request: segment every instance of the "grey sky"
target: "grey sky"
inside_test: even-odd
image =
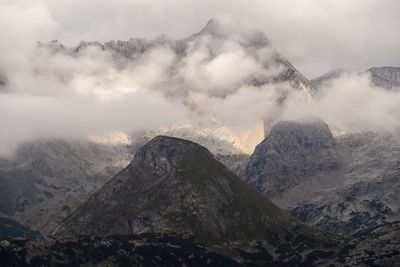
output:
[[[178,38],[197,32],[211,17],[223,17],[242,21],[261,30],[267,34],[281,53],[287,57],[297,68],[310,78],[337,67],[342,67],[360,70],[375,66],[389,65],[400,66],[400,34],[398,34],[400,23],[400,1],[396,0],[223,0],[216,1],[206,0],[199,1],[183,0],[84,0],[55,1],[51,0],[23,0],[15,1],[3,0],[1,5],[14,5],[21,9],[30,10],[30,15],[21,18],[20,24],[27,23],[34,19],[48,24],[40,25],[42,30],[31,34],[29,38],[46,39],[59,39],[63,42],[71,45],[83,40],[93,40],[106,41],[114,39],[127,39],[132,36],[152,38],[162,33]],[[16,31],[26,31],[23,26]]]

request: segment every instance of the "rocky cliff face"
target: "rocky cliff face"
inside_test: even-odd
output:
[[[145,232],[194,236],[196,241],[220,251],[224,250],[234,254],[236,249],[253,253],[263,251],[271,257],[265,257],[261,261],[270,262],[277,261],[306,260],[309,251],[317,247],[325,251],[330,250],[329,246],[334,246],[332,253],[340,246],[340,238],[330,235],[331,240],[325,238],[326,233],[305,226],[263,197],[215,159],[207,149],[189,141],[162,136],[153,139],[139,150],[129,166],[104,185],[102,189],[94,194],[56,229],[54,235],[74,236],[79,235],[92,235],[96,236],[141,234]],[[305,246],[309,248],[304,250],[300,246]],[[279,250],[284,248],[285,252]]]
[[[273,199],[283,206],[289,205],[302,197],[295,194],[291,194],[292,190],[296,190],[298,186],[307,182],[310,178],[320,176],[321,174],[330,173],[338,168],[340,163],[336,148],[335,141],[326,123],[317,118],[309,117],[298,121],[286,121],[277,123],[272,129],[270,133],[265,140],[258,145],[250,158],[245,170],[246,181],[268,197]],[[309,188],[306,192],[299,192],[299,194],[309,194],[313,188]],[[322,184],[326,181],[316,181],[316,183]]]
[[[400,67],[374,67],[369,69],[365,72],[370,73],[372,82],[377,86],[382,87],[388,89],[396,89],[400,88]]]
[[[278,123],[270,134],[257,148],[246,168],[246,178],[248,182],[280,206],[289,209],[291,213],[303,221],[330,231],[350,234],[365,229],[378,226],[382,223],[400,220],[399,214],[400,202],[398,197],[399,193],[398,170],[398,157],[400,141],[398,133],[387,134],[383,133],[369,133],[351,134],[333,138],[327,125],[319,120],[313,123],[293,122]]]

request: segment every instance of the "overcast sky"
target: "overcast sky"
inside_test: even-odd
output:
[[[24,45],[9,41],[48,41],[56,38],[69,45],[75,44],[81,40],[93,40],[106,41],[114,39],[127,39],[133,36],[151,38],[163,33],[176,38],[187,36],[201,29],[210,17],[223,17],[242,21],[261,30],[267,34],[281,53],[309,78],[313,78],[333,68],[341,67],[358,70],[362,70],[370,67],[387,65],[400,66],[400,34],[398,34],[400,26],[400,1],[396,0],[222,0],[203,0],[199,1],[181,0],[72,0],[65,1],[44,0],[0,0],[0,32],[2,36],[0,43],[0,49]]]

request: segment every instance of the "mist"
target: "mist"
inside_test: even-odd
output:
[[[44,38],[35,37],[35,41],[49,41],[56,39],[70,46],[75,45],[81,41],[93,41],[126,40],[132,37],[154,38],[163,33],[174,38],[183,38],[197,31],[211,18],[222,18],[241,21],[266,33],[284,55],[310,79],[338,67],[360,71],[373,66],[391,65],[396,67],[400,62],[400,56],[397,51],[400,44],[400,38],[398,33],[400,2],[396,0],[354,0],[350,2],[345,0],[321,0],[317,1],[307,0],[255,0],[250,2],[242,0],[199,1],[173,0],[168,1],[158,0],[116,0],[111,2],[106,0],[66,1],[38,0],[3,0],[1,10],[6,3],[19,6],[19,12],[34,7],[38,10],[37,21],[42,21],[47,18],[47,22],[38,33]],[[25,20],[30,16],[26,16],[15,24],[8,22],[3,25],[24,25],[24,29],[31,27]]]
[[[115,37],[105,28],[104,35],[87,35],[83,32],[73,36],[74,30],[65,28],[65,20],[70,20],[61,7],[70,11],[74,4],[57,4],[44,1],[21,1],[15,2],[7,1],[0,8],[0,31],[3,37],[0,43],[0,73],[6,77],[6,85],[0,89],[0,155],[9,155],[22,143],[39,138],[85,138],[93,135],[116,131],[128,133],[187,122],[197,127],[214,129],[225,128],[238,137],[264,122],[266,131],[278,120],[291,120],[309,115],[318,116],[325,120],[336,134],[368,130],[393,131],[399,127],[399,94],[373,86],[368,75],[347,75],[320,89],[311,102],[305,101],[304,92],[286,82],[265,83],[257,87],[248,82],[260,77],[266,80],[281,74],[283,67],[271,60],[282,49],[264,35],[253,29],[249,21],[238,22],[230,16],[221,15],[224,26],[218,30],[217,37],[209,34],[187,40],[187,47],[183,55],[176,51],[176,36],[155,38],[144,33],[144,39],[130,39],[139,47],[143,47],[143,52],[133,53],[134,57],[126,57],[100,44],[75,43],[70,45],[46,41],[57,35],[70,41],[80,37],[86,40],[102,40]],[[189,36],[201,29],[202,25],[187,35],[179,36],[189,31],[183,27],[176,28],[179,38]],[[101,1],[95,20],[103,16],[104,9],[110,5]],[[90,1],[83,5],[88,9],[93,5]],[[262,136],[250,142],[253,147]],[[82,24],[90,28],[90,22],[85,20]],[[123,1],[119,1],[121,7],[129,4]],[[157,26],[149,23],[149,30]],[[128,23],[123,18],[121,24]],[[286,101],[281,102],[282,95]],[[68,25],[73,28],[77,25]]]
[[[399,118],[400,112],[400,108],[398,104],[400,100],[400,95],[398,91],[394,90],[389,90],[373,85],[370,75],[366,73],[359,74],[354,73],[343,75],[339,78],[320,88],[320,92],[314,99],[312,105],[305,104],[304,102],[298,100],[298,96],[292,95],[285,105],[281,115],[282,119],[295,119],[300,117],[309,115],[321,117],[330,127],[334,134],[338,135],[342,134],[366,131],[385,132],[396,132],[400,127],[400,122]]]

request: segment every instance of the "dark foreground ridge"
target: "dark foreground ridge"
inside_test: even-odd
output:
[[[208,250],[204,247],[194,243],[192,238],[175,236],[171,236],[148,233],[134,236],[111,236],[106,238],[102,237],[81,236],[73,239],[69,238],[45,239],[34,241],[18,238],[11,239],[0,241],[0,258],[1,266],[77,266],[90,263],[94,265],[115,266],[203,266],[207,265],[218,266],[238,266],[239,264],[233,260],[223,255],[207,251]]]

